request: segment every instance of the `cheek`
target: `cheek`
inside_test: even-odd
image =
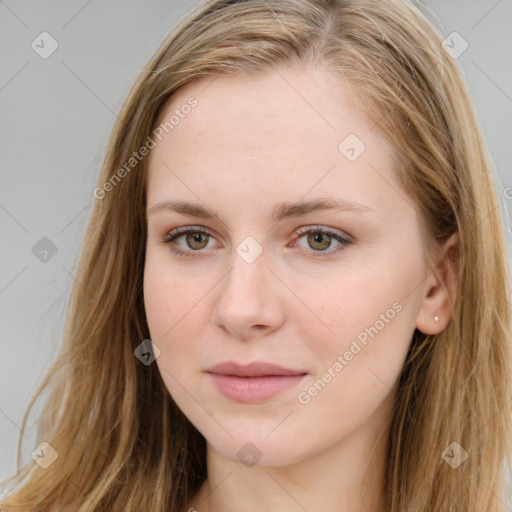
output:
[[[195,323],[187,320],[187,315],[193,314],[191,303],[195,298],[192,294],[192,287],[184,286],[176,275],[170,268],[168,263],[162,262],[160,258],[149,255],[146,260],[143,286],[145,311],[151,338],[160,350],[160,355],[157,360],[158,364],[164,363],[170,370],[176,358],[175,349],[180,348],[180,358],[186,356],[187,350],[191,347],[190,343],[177,343],[178,339],[182,339],[187,336],[186,329],[194,329]]]
[[[314,283],[314,288],[309,282],[303,289],[303,295],[315,299],[308,302],[311,306],[312,311],[318,320],[316,328],[322,330],[322,339],[331,341],[327,345],[339,350],[350,340],[363,332],[365,328],[379,319],[379,315],[391,307],[398,294],[393,293],[393,288],[388,288],[387,283],[378,280],[378,272],[373,273],[364,268],[349,274],[341,273],[330,278],[324,287],[324,293],[318,292],[318,282]]]
[[[164,336],[165,332],[172,327],[172,320],[169,316],[171,301],[171,295],[170,290],[174,288],[173,283],[169,283],[168,276],[165,271],[162,273],[162,267],[149,257],[146,261],[144,273],[144,300],[145,310],[149,328],[154,342]]]
[[[357,314],[344,315],[334,308],[324,308],[326,314],[331,313],[330,321],[337,334],[324,336],[310,345],[311,358],[315,361],[312,374],[297,390],[296,400],[311,422],[316,423],[327,419],[340,426],[340,431],[349,432],[366,422],[391,394],[403,367],[412,334],[405,317],[408,313],[403,305],[392,298],[389,293],[376,293],[366,300],[358,300],[354,306],[354,300],[347,302],[347,308],[353,308]],[[307,339],[311,342],[313,339],[310,334]],[[345,299],[343,295],[342,305]]]
[[[155,339],[170,338],[180,319],[184,317],[191,308],[190,303],[198,300],[194,293],[194,287],[182,280],[163,251],[155,251],[150,248],[147,252],[144,273],[144,280],[143,285],[145,310],[149,328]]]
[[[190,380],[193,376],[194,367],[198,365],[199,347],[194,345],[194,340],[201,339],[199,331],[203,328],[195,321],[191,321],[192,316],[197,315],[196,309],[201,306],[192,286],[184,286],[177,275],[170,269],[169,264],[149,256],[146,260],[144,275],[144,303],[151,341],[159,348],[160,353],[155,362],[162,378],[170,394],[178,403],[183,404],[190,398],[184,388],[192,391],[193,387]]]
[[[196,272],[185,275],[179,267],[172,264],[164,251],[150,251],[147,254],[145,265],[143,286],[145,311],[151,339],[160,349],[160,355],[157,359],[157,364],[165,366],[169,371],[186,374],[187,367],[200,367],[202,354],[200,342],[204,337],[204,331],[208,328],[209,314],[207,310],[207,293],[215,285],[215,280],[210,281],[207,277],[207,269],[201,269]]]
[[[338,375],[350,375],[351,387],[362,379],[376,379],[371,370],[384,373],[386,378],[393,379],[402,367],[414,329],[414,298],[410,293],[417,279],[413,277],[419,273],[411,266],[392,258],[372,268],[361,268],[348,274],[341,275],[329,282],[328,292],[321,295],[317,294],[312,306],[321,322],[304,324],[308,332],[304,339],[310,343],[310,349],[317,362],[317,371],[322,372],[327,371],[341,356],[343,369],[338,372],[330,370]],[[318,329],[322,330],[320,337]]]

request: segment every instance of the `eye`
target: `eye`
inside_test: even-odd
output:
[[[308,256],[319,257],[327,257],[339,252],[352,242],[338,233],[326,229],[319,226],[317,226],[299,230],[296,233],[300,235],[298,239],[300,239],[306,236],[306,241],[309,247],[316,249],[313,251],[308,251]],[[333,240],[337,241],[340,245],[335,249],[327,251]]]
[[[161,241],[169,246],[171,252],[180,256],[191,258],[201,256],[201,249],[206,248],[210,237],[213,237],[208,231],[200,227],[187,226],[185,227],[177,228],[163,237]],[[307,244],[314,250],[310,251],[302,249],[308,253],[308,256],[319,257],[327,257],[339,252],[352,242],[342,236],[338,233],[325,229],[319,226],[316,226],[296,231],[299,236],[298,240],[306,236]],[[333,239],[340,244],[336,249],[327,251]],[[183,237],[187,248],[180,247],[175,241]]]
[[[201,256],[197,252],[206,247],[204,242],[211,236],[209,232],[201,228],[192,226],[186,226],[188,227],[177,228],[165,236],[161,241],[168,245],[172,253],[186,257],[194,257]],[[185,236],[185,242],[193,251],[181,249],[174,241],[181,238]]]

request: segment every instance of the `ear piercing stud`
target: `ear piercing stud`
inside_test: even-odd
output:
[[[439,318],[436,314],[434,317],[434,321],[437,322],[439,321]]]

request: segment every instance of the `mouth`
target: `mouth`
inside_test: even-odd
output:
[[[226,362],[214,366],[206,371],[211,377],[217,389],[226,397],[236,402],[247,403],[256,403],[264,401],[297,385],[308,373],[304,371],[286,368],[269,363],[259,362],[243,365],[231,362]]]

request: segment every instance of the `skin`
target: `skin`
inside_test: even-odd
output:
[[[359,109],[350,88],[320,69],[285,68],[257,80],[227,75],[194,81],[176,91],[160,118],[166,119],[192,96],[199,102],[150,152],[147,200],[148,210],[163,200],[188,200],[208,206],[219,214],[213,219],[189,217],[165,209],[149,214],[144,281],[145,308],[152,341],[161,351],[155,362],[174,401],[207,440],[208,478],[184,510],[211,511],[383,511],[384,452],[397,382],[415,328],[432,335],[447,325],[455,296],[453,268],[445,263],[458,242],[452,238],[441,247],[438,272],[429,272],[421,246],[418,213],[394,179],[391,146]],[[204,370],[217,363],[230,360],[239,362],[266,361],[309,373],[300,384],[258,404],[234,402],[219,393]],[[270,216],[276,202],[307,200],[320,197],[344,198],[367,206],[375,212],[343,211],[317,211],[275,223]],[[385,315],[387,322],[338,373],[331,367],[366,327],[374,326]],[[161,238],[181,226],[201,226],[211,234],[198,240],[183,234],[173,245],[200,256],[191,259],[173,254]],[[355,134],[367,147],[355,161],[349,161],[337,148],[347,134]],[[298,395],[320,379],[329,367],[335,376],[306,404],[299,402]],[[264,251],[250,264],[235,249],[250,235]],[[336,232],[353,242],[336,252],[341,245],[333,236],[314,242],[315,225]],[[249,441],[261,457],[255,465],[244,464],[236,454]],[[402,308],[390,319],[385,313],[398,303]],[[297,234],[297,229],[310,227],[314,234]]]

